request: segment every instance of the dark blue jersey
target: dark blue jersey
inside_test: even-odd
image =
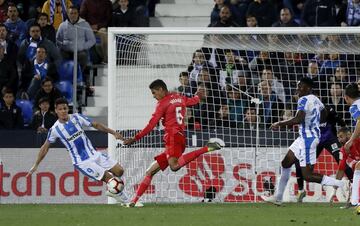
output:
[[[326,118],[325,122],[321,123],[320,126],[320,130],[321,136],[320,140],[319,145],[324,145],[328,143],[332,143],[337,141],[337,131],[336,126],[337,124],[342,127],[346,126],[344,119],[339,116],[335,110],[331,107],[326,105],[325,108],[327,112]]]

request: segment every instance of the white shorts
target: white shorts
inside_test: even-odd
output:
[[[314,137],[310,138],[306,138],[298,137],[291,145],[289,148],[294,154],[297,159],[299,160],[300,164],[301,167],[305,167],[307,164],[314,165],[316,162],[316,148],[319,142],[319,139]]]
[[[96,152],[95,155],[84,161],[78,163],[78,164],[74,165],[76,169],[77,169],[85,175],[91,178],[99,181],[103,178],[105,171],[110,169],[114,167],[117,163],[117,162],[113,160],[106,154],[98,152]]]

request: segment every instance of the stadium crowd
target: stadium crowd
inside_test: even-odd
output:
[[[86,95],[91,95],[90,82],[88,76],[90,67],[94,64],[107,63],[107,30],[108,26],[121,27],[142,27],[149,26],[149,13],[154,14],[151,10],[156,1],[126,0],[111,1],[107,0],[32,0],[28,1],[10,0],[0,0],[0,89],[1,93],[0,110],[0,129],[11,129],[32,128],[40,132],[46,132],[53,124],[55,115],[53,111],[55,99],[65,97],[72,103],[72,76],[74,65],[74,51],[76,42],[79,67],[78,74],[78,84],[84,84],[81,88],[86,90]]]
[[[54,100],[62,95],[71,100],[72,76],[65,76],[74,68],[73,59],[76,37],[79,68],[79,78],[89,87],[88,70],[91,64],[107,63],[106,29],[110,26],[120,27],[127,26],[149,26],[149,16],[154,16],[154,7],[157,1],[125,0],[40,0],[36,1],[0,0],[0,88],[3,97],[0,103],[0,129],[11,129],[29,127],[42,131],[36,122],[40,115],[45,121],[47,111],[53,111]],[[263,128],[280,119],[293,116],[297,97],[295,92],[297,80],[304,76],[311,77],[315,83],[315,91],[321,98],[325,104],[333,106],[345,119],[347,124],[351,123],[348,108],[344,103],[342,91],[346,84],[358,81],[359,56],[354,54],[322,53],[275,52],[261,51],[248,51],[236,49],[203,48],[194,51],[192,60],[187,69],[179,74],[180,85],[178,91],[190,97],[199,89],[205,89],[207,94],[202,100],[200,104],[187,113],[188,127],[196,129],[217,127],[252,128],[256,126],[256,118],[259,117]],[[281,27],[308,26],[357,26],[360,22],[360,0],[299,0],[295,1],[281,0],[214,0],[215,5],[210,15],[210,27],[264,27],[268,26]],[[261,100],[259,116],[256,116],[255,106],[244,92]],[[322,37],[321,42],[334,43],[339,40],[334,36]],[[244,39],[263,39],[255,35]],[[91,95],[91,90],[87,89],[86,95]],[[79,28],[75,38],[75,26]],[[42,122],[40,127],[44,127],[48,123]],[[49,107],[40,107],[49,103]]]

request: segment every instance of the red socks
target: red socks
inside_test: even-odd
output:
[[[134,198],[133,198],[131,202],[136,203],[143,194],[147,189],[151,183],[152,177],[153,176],[145,176],[145,177],[141,183],[140,184],[136,192],[136,194]]]
[[[208,151],[208,147],[205,146],[205,147],[199,149],[182,155],[178,160],[178,163],[180,167],[182,167],[198,157],[199,156],[207,152]]]

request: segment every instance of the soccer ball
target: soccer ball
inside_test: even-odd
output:
[[[117,178],[113,177],[115,178],[111,178],[107,183],[107,189],[110,193],[117,194],[123,191],[124,187],[124,183],[121,179]]]

